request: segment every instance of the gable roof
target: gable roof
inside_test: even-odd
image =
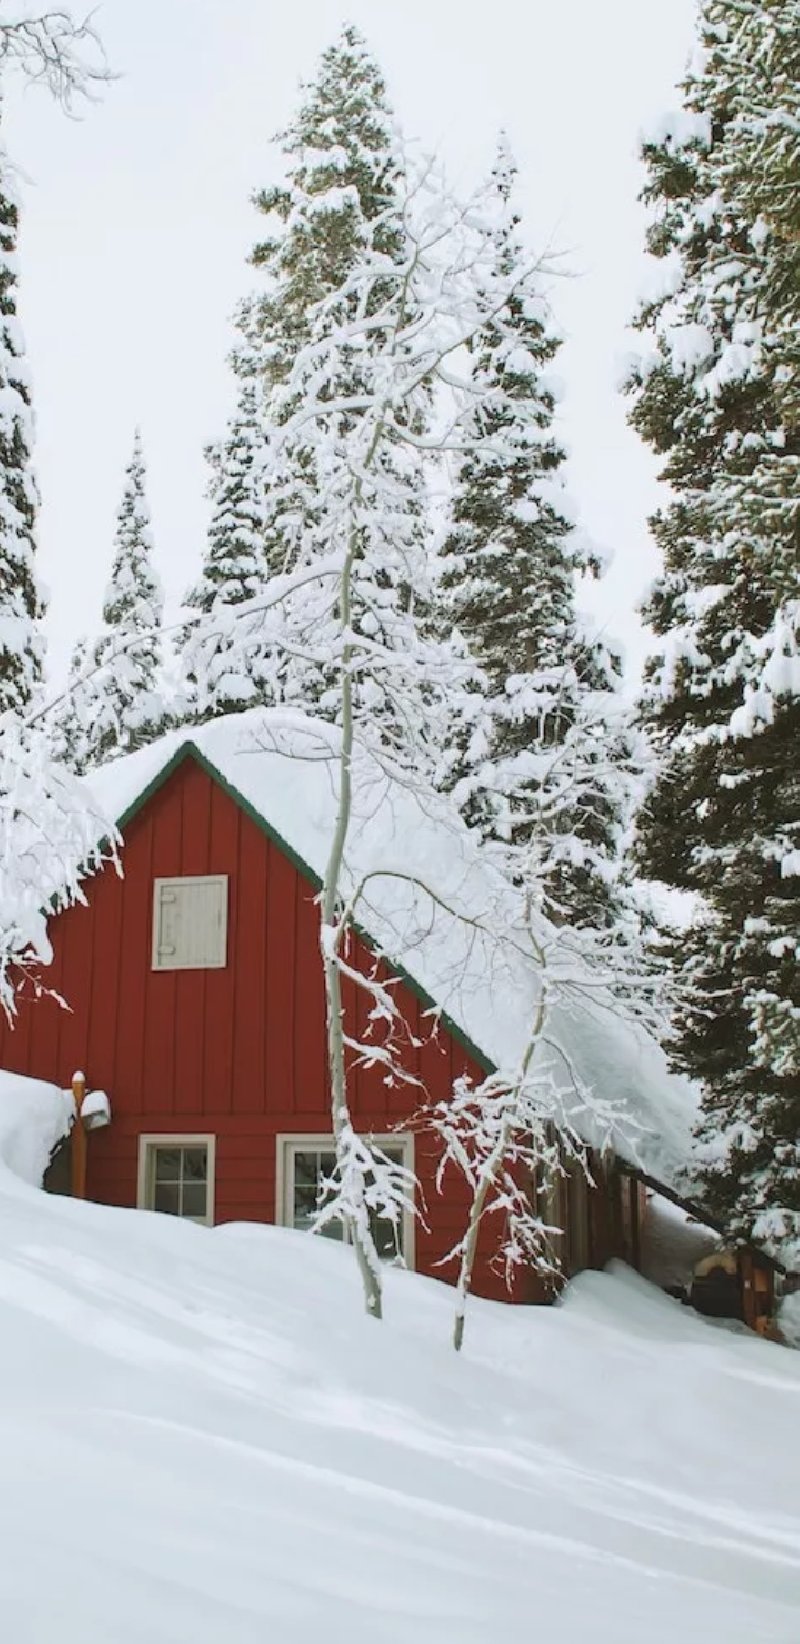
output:
[[[422,796],[390,778],[361,750],[353,762],[353,818],[343,879],[345,894],[360,891],[354,917],[366,938],[430,1007],[442,1013],[450,1030],[483,1067],[512,1071],[523,1053],[540,986],[517,891],[493,868],[447,798],[433,794]],[[296,712],[264,709],[211,721],[189,736],[179,731],[99,769],[86,779],[106,816],[124,829],[185,759],[195,759],[317,889],[324,871],[335,812],[336,728]],[[616,1126],[613,1143],[622,1157],[667,1184],[675,1184],[688,1161],[696,1102],[690,1083],[669,1073],[663,1051],[644,1031],[619,1018],[609,998],[576,997],[552,1007],[548,1020],[554,1074],[577,1129],[593,1143],[591,1116],[576,1110],[571,1072],[617,1108],[626,1121]]]
[[[192,737],[181,741],[173,754],[121,815],[113,819],[121,835],[126,828],[186,761],[190,760],[206,773],[249,818],[292,864],[315,892],[322,891],[323,877],[301,857],[255,805],[242,794],[211,761]],[[441,1007],[399,960],[392,956],[391,969],[421,1001],[428,1010],[435,1012],[448,1031],[487,1074],[496,1069],[486,1054]],[[357,919],[353,925],[357,934],[370,946],[375,947],[375,940],[367,929]],[[95,785],[96,772],[91,781]]]

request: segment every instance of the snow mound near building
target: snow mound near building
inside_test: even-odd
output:
[[[475,1644],[532,1637],[550,1644],[797,1644],[800,1607],[800,1357],[776,1346],[713,1327],[623,1270],[582,1276],[556,1309],[524,1309],[474,1302],[461,1357],[448,1346],[453,1296],[444,1285],[392,1270],[386,1274],[386,1323],[364,1317],[351,1255],[329,1241],[283,1230],[238,1226],[210,1230],[153,1214],[100,1207],[40,1194],[0,1170],[0,1527],[3,1636],[23,1644],[341,1644]],[[0,1090],[3,1126],[16,1105],[16,1158],[28,1168],[59,1105],[52,1090],[26,1092],[17,1080],[16,1099]],[[31,1133],[26,1151],[19,1126],[28,1100]]]
[[[0,1070],[0,1170],[3,1166],[16,1177],[33,1186],[40,1187],[52,1152],[68,1131],[74,1111],[73,1094],[46,1083]]]

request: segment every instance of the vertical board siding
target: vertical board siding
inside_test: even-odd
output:
[[[175,1091],[175,1045],[178,972],[152,971],[151,948],[143,957],[137,985],[145,989],[144,1036],[144,1071],[140,1108],[146,1120],[145,1128],[174,1129]],[[152,804],[153,834],[150,878],[146,882],[140,863],[135,876],[137,893],[148,902],[148,937],[152,945],[153,879],[180,874],[183,831],[183,813],[182,796],[187,767],[183,766],[176,772],[176,780],[167,783],[154,797]]]
[[[85,1070],[89,1052],[88,1035],[88,1014],[80,998],[76,998],[72,1008],[56,1010],[53,1014],[58,1025],[58,1066],[72,1070],[63,1082],[67,1083],[73,1072]],[[94,925],[90,907],[78,907],[73,910],[74,917],[65,922],[59,958],[61,971],[67,977],[91,974]]]
[[[119,980],[120,1010],[118,1014],[112,1089],[124,1093],[126,1111],[139,1114],[143,1112],[144,1094],[150,1085],[145,1072],[145,1018],[147,995],[145,968],[142,963],[142,954],[150,954],[152,939],[152,894],[147,896],[146,887],[153,882],[152,864],[153,828],[151,815],[147,813],[134,820],[126,838],[124,853],[125,876],[121,883],[122,909],[122,929]]]
[[[195,1028],[196,1035],[202,1038],[204,1055],[203,1078],[203,1109],[209,1120],[208,1128],[215,1129],[232,1110],[234,1014],[236,977],[248,960],[239,948],[236,912],[236,891],[239,875],[239,811],[230,799],[206,777],[210,799],[210,827],[207,850],[208,865],[202,872],[227,874],[228,880],[228,920],[227,963],[224,968],[202,972],[205,988],[205,1009]]]
[[[295,954],[296,950],[296,904],[299,880],[296,870],[271,842],[267,842],[269,919],[267,926],[266,995],[265,1027],[266,1035],[266,1072],[265,1111],[276,1119],[276,1130],[297,1128],[296,1123],[278,1124],[278,1117],[295,1119],[294,1086]]]
[[[202,1097],[204,1065],[203,1023],[205,1018],[207,971],[186,969],[172,973],[174,993],[174,1077],[172,1107],[176,1130],[189,1129],[189,1118],[203,1109]],[[209,867],[210,785],[199,767],[191,763],[181,771],[180,796],[180,832],[181,842],[180,875],[204,875],[212,871]],[[152,877],[167,877],[155,866]]]
[[[250,818],[243,814],[239,817],[239,856],[236,882],[231,888],[231,907],[236,934],[236,961],[232,1086],[232,1114],[237,1118],[262,1114],[266,1112],[265,1029],[267,1006],[266,956],[269,914],[267,880],[268,845]]]
[[[295,1111],[299,1119],[319,1114],[327,1107],[326,1017],[323,970],[320,949],[320,913],[313,888],[298,877],[295,912],[294,1010],[293,1014]]]
[[[293,864],[196,762],[189,758],[182,762],[126,828],[122,879],[108,866],[86,883],[88,907],[71,909],[51,923],[55,959],[43,980],[63,992],[73,1010],[68,1017],[50,998],[21,1002],[18,1030],[0,1024],[0,1064],[65,1086],[81,1064],[91,1087],[105,1087],[112,1101],[113,1123],[89,1141],[89,1193],[104,1203],[134,1205],[140,1132],[212,1132],[217,1136],[216,1218],[272,1221],[276,1213],[276,1136],[282,1132],[329,1131],[325,1006],[315,891]],[[381,1067],[350,1060],[353,1110],[360,1128],[380,1134],[411,1120],[426,1101],[446,1099],[454,1078],[465,1072],[479,1081],[481,1072],[404,983],[392,990],[405,1024],[396,1038],[410,1079],[387,1086]],[[228,876],[228,963],[220,970],[152,971],[153,879],[209,873]],[[468,1198],[456,1173],[449,1174],[443,1195],[436,1188],[437,1151],[432,1137],[419,1131],[414,1142],[424,1213],[416,1234],[417,1268],[438,1277],[454,1275],[437,1266],[463,1232]],[[346,1029],[351,1037],[382,1045],[387,1029],[380,1022],[369,1027],[370,1002],[363,990],[345,983]],[[480,1295],[502,1296],[505,1284],[492,1267],[493,1233],[481,1241],[474,1288]],[[360,969],[374,963],[366,946],[355,939],[350,959]],[[377,973],[386,981],[391,973],[382,960]]]

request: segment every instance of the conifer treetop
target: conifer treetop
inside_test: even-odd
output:
[[[163,593],[160,580],[153,564],[153,539],[150,510],[146,494],[146,472],[140,428],[136,427],[132,458],[126,469],[122,500],[118,511],[111,579],[104,598],[103,617],[107,624],[134,632],[151,630],[160,626],[163,607]]]
[[[66,696],[51,717],[51,742],[59,757],[79,773],[154,739],[170,725],[174,687],[165,681],[160,631],[164,604],[161,583],[153,563],[153,543],[141,435],[137,428],[131,460],[126,469],[122,500],[117,517],[112,571],[103,606],[104,627],[95,641],[83,636],[74,648]]]
[[[266,286],[244,305],[239,324],[268,383],[286,377],[298,347],[309,337],[309,315],[315,303],[340,286],[368,242],[393,257],[402,249],[393,215],[401,165],[384,79],[358,31],[348,24],[337,43],[324,52],[317,79],[302,88],[301,108],[278,140],[285,159],[286,180],[256,193],[255,206],[276,227],[253,248],[252,263],[262,271]]]

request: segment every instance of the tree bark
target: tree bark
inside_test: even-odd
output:
[[[464,1338],[466,1305],[470,1293],[480,1227],[489,1193],[506,1152],[513,1123],[513,1111],[510,1104],[496,1143],[487,1161],[482,1180],[471,1205],[456,1290],[456,1306],[453,1335],[453,1346],[457,1352],[461,1350]],[[534,1022],[515,1086],[517,1091],[526,1078],[544,1026],[546,1011],[546,996],[543,976],[542,980],[543,992],[536,1010]]]
[[[344,934],[343,927],[337,925],[339,913],[339,887],[352,808],[352,762],[354,738],[353,712],[352,647],[345,641],[342,653],[341,677],[342,701],[341,745],[339,759],[339,792],[336,822],[324,878],[321,907],[323,931],[327,933],[322,944],[322,951],[326,996],[327,1030],[333,1130],[338,1163],[343,1132],[349,1121],[347,1097],[341,978],[338,963],[338,946]],[[346,1231],[355,1251],[363,1288],[366,1311],[373,1318],[382,1319],[382,1289],[374,1251],[364,1240],[362,1227],[351,1217],[347,1220]],[[356,532],[354,526],[342,569],[340,587],[340,619],[343,632],[349,632],[351,618],[351,579],[356,550]]]

